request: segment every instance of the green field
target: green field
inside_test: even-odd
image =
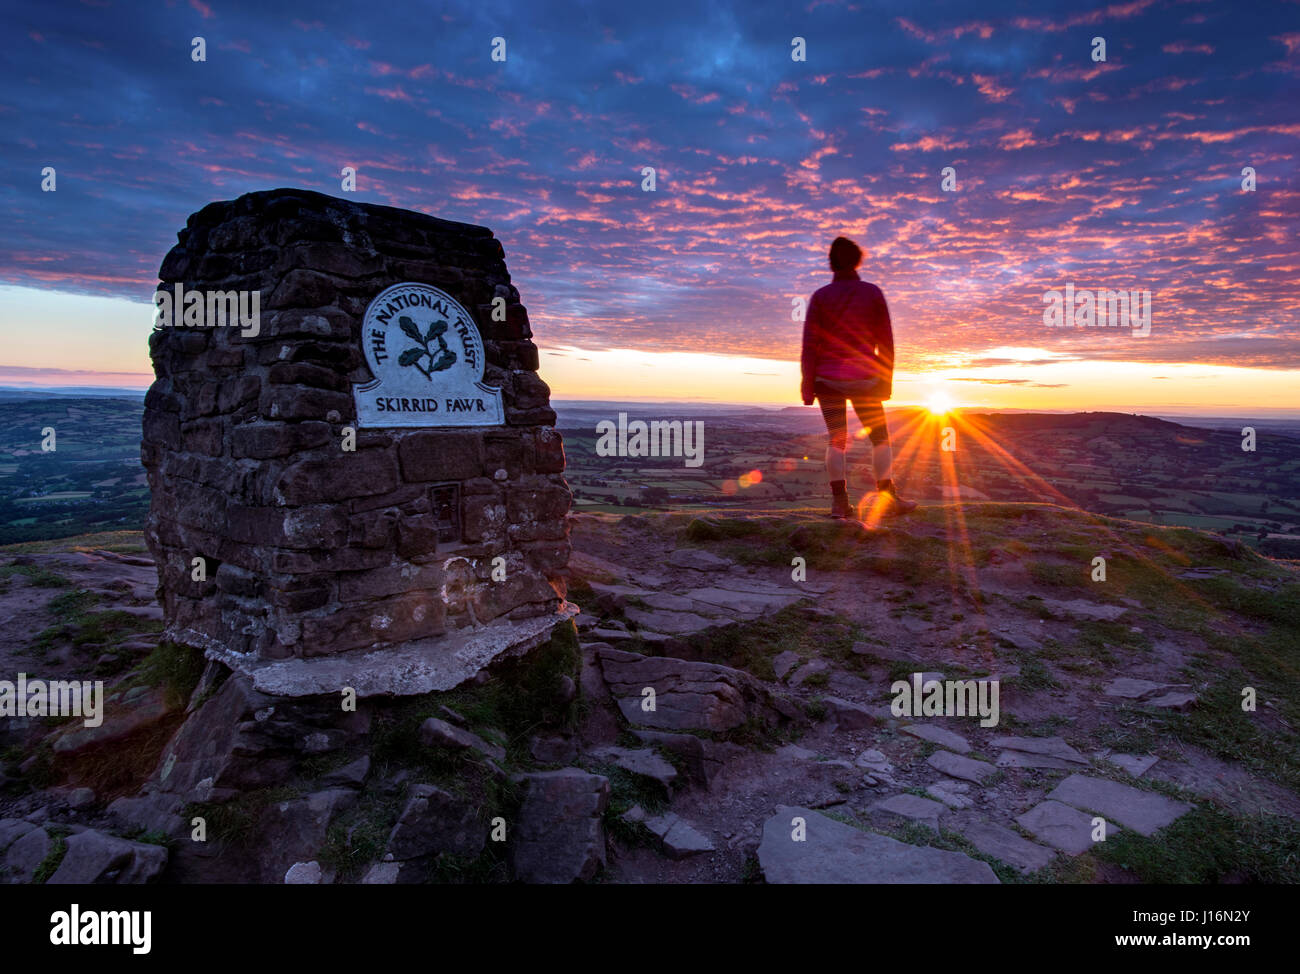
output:
[[[24,504],[52,502],[82,499],[92,496],[92,491],[61,491],[42,496],[27,498],[21,498],[15,499],[15,503]]]

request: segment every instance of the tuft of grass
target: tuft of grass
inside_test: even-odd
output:
[[[1038,690],[1059,687],[1060,683],[1052,677],[1049,670],[1037,658],[1024,653],[1020,658],[1021,671],[1016,683],[1022,688],[1029,690]]]
[[[1110,648],[1116,646],[1140,652],[1148,652],[1153,646],[1151,637],[1145,632],[1134,632],[1131,625],[1124,622],[1104,620],[1091,620],[1085,625],[1079,627],[1074,637],[1075,645],[1082,653],[1101,662],[1113,663],[1117,660]]]
[[[173,839],[161,830],[148,830],[143,828],[127,836],[130,840],[145,844],[150,844],[170,849],[173,844]]]
[[[77,648],[91,644],[102,647],[101,652],[113,655],[120,644],[137,635],[162,631],[163,622],[150,620],[119,610],[93,612],[101,600],[101,596],[84,589],[76,589],[58,594],[46,606],[58,621],[34,636],[29,652],[42,659],[58,644],[65,641]],[[110,672],[119,668],[125,660],[120,658],[106,668]],[[106,667],[97,667],[97,672],[102,672]]]
[[[281,786],[246,791],[227,803],[192,803],[186,806],[183,816],[188,822],[198,816],[204,819],[209,840],[215,839],[234,845],[243,845],[249,841],[264,810],[274,804],[298,797],[298,793],[292,788]]]
[[[133,677],[127,683],[165,688],[168,703],[173,706],[182,707],[186,705],[198,684],[206,664],[203,652],[195,648],[163,640],[139,665]]]
[[[58,868],[66,854],[67,850],[66,836],[69,832],[56,826],[46,830],[53,842],[50,850],[34,872],[31,882],[34,885],[44,885]]]
[[[747,671],[762,680],[774,681],[776,677],[772,661],[783,652],[792,651],[804,661],[817,658],[847,662],[856,658],[850,650],[855,640],[852,627],[810,622],[801,617],[796,607],[788,607],[764,618],[748,622],[712,627],[682,639],[683,648],[673,653],[685,658],[716,663]],[[805,684],[819,685],[811,677]]]
[[[1046,587],[1063,588],[1080,588],[1089,582],[1090,577],[1086,561],[1079,565],[1059,564],[1031,561],[1028,565],[1028,573],[1031,580]]]
[[[1241,710],[1241,688],[1246,685],[1244,673],[1230,672],[1200,692],[1195,706],[1185,714],[1153,711],[1148,714],[1153,736],[1165,742],[1173,740],[1202,748],[1225,760],[1243,766],[1254,774],[1277,782],[1294,791],[1300,791],[1300,734],[1265,731]]]
[[[691,543],[698,544],[752,537],[770,532],[776,528],[779,523],[775,524],[768,519],[730,518],[712,518],[702,517],[692,519],[683,531],[683,537]]]
[[[588,580],[575,578],[569,580],[566,590],[566,599],[584,608],[589,607],[596,597],[595,591],[591,586]]]
[[[7,581],[16,576],[22,576],[26,578],[29,584],[35,587],[52,588],[63,588],[71,586],[71,581],[62,575],[41,566],[20,564],[22,565],[11,564],[6,566],[0,566],[0,580]]]
[[[466,885],[504,884],[510,882],[510,869],[502,847],[504,843],[489,841],[481,854],[474,858],[444,854],[438,857],[430,882],[439,884]]]
[[[20,794],[28,790],[42,790],[53,785],[60,779],[55,769],[54,753],[49,738],[40,741],[29,754],[36,759],[25,774],[15,777],[6,787],[11,793]],[[14,745],[6,751],[7,761],[16,767],[29,756],[20,745]]]
[[[1300,882],[1300,822],[1279,816],[1232,816],[1209,806],[1199,806],[1150,838],[1126,830],[1094,846],[1093,855],[1133,872],[1145,884],[1207,884],[1230,882],[1293,884]]]
[[[379,859],[405,804],[398,795],[385,794],[367,789],[356,806],[330,825],[325,842],[316,858],[323,867],[335,870],[337,883],[349,883],[358,881],[370,865]]]
[[[667,808],[670,799],[662,786],[640,775],[635,775],[616,765],[601,763],[593,767],[592,772],[608,777],[610,785],[610,798],[605,816],[619,816],[636,805],[640,805],[648,814],[657,814]]]

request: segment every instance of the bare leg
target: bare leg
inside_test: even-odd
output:
[[[882,443],[874,445],[872,455],[875,478],[878,483],[892,479],[892,450],[891,443],[887,440]]]
[[[828,479],[832,494],[832,517],[847,517],[850,511],[846,486],[847,420],[845,399],[828,395],[819,395],[818,400],[828,432],[828,446],[825,459]]]
[[[838,448],[834,445],[829,445],[826,451],[825,458],[828,479],[829,483],[846,480],[846,460],[847,456],[846,449],[842,447]]]

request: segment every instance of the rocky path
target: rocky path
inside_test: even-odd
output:
[[[1152,710],[1186,711],[1197,704],[1196,688],[1177,677],[1189,648],[1154,632],[1154,652],[1106,666],[1081,675],[1038,659],[1044,650],[1072,641],[1098,621],[1142,630],[1129,606],[1040,595],[1015,556],[993,557],[980,578],[996,598],[986,605],[857,572],[816,574],[811,582],[793,582],[789,569],[743,566],[705,547],[668,548],[677,538],[658,538],[637,528],[616,537],[593,527],[589,544],[580,525],[576,533],[579,572],[589,573],[595,600],[578,619],[592,698],[608,695],[646,749],[628,751],[613,763],[639,777],[657,749],[695,768],[683,781],[657,776],[673,796],[649,823],[650,841],[620,849],[608,872],[613,881],[735,881],[753,877],[754,864],[768,882],[996,882],[984,859],[1028,877],[1125,831],[1151,837],[1196,807],[1156,790],[1161,784],[1199,782],[1187,790],[1222,799],[1221,775],[1194,771],[1222,764],[1206,754],[1184,749],[1178,759],[1097,746],[1081,752],[1049,728],[1069,727],[1071,740],[1099,740],[1106,727]],[[798,613],[796,624],[827,632],[847,626],[870,637],[854,644],[848,659],[788,651],[773,655],[768,678],[696,659],[699,649],[682,638],[773,616],[785,609]],[[1002,689],[1002,726],[989,728],[966,718],[895,718],[888,706],[890,679],[907,670],[998,680]],[[746,722],[780,721],[784,715],[797,742],[762,748],[737,746],[724,738]],[[1267,809],[1295,813],[1296,796],[1268,781],[1255,780]],[[597,728],[582,759],[599,768],[599,743],[616,731],[616,721],[588,721]],[[967,854],[929,847],[918,827],[961,845]],[[1025,659],[1040,665],[1036,681],[1021,677]],[[644,693],[654,687],[657,707],[647,712]],[[636,824],[648,821],[638,805],[627,813]],[[654,574],[631,565],[655,564]]]
[[[1040,518],[1008,519],[1003,536],[947,573],[949,528],[920,520],[843,542],[865,557],[835,570],[810,557],[800,571],[792,556],[818,545],[818,520],[785,515],[780,542],[720,530],[693,537],[686,518],[574,516],[571,597],[578,602],[579,671],[560,677],[553,693],[581,719],[528,718],[513,733],[431,696],[403,744],[404,766],[375,746],[382,713],[338,725],[278,704],[232,678],[166,744],[176,768],[158,757],[138,774],[151,783],[142,795],[63,784],[0,792],[0,872],[11,881],[210,881],[402,883],[449,880],[443,859],[497,863],[479,881],[571,882],[978,883],[1029,881],[1133,882],[1134,873],[1102,854],[1108,842],[1171,842],[1186,855],[1185,821],[1230,816],[1233,827],[1257,816],[1300,817],[1300,799],[1276,777],[1159,729],[1203,714],[1212,687],[1203,661],[1236,662],[1136,597],[1051,583],[1077,567],[1045,541]],[[52,625],[52,599],[68,589],[94,591],[95,607],[151,621],[153,567],[135,556],[85,549],[14,562],[2,599],[27,621],[27,634],[7,630],[0,651],[5,668],[75,673],[131,643],[138,658],[157,642],[149,633],[107,647],[56,639],[42,658],[31,657],[31,635]],[[254,791],[279,788],[303,760],[328,768],[260,811],[257,846],[230,857],[189,842],[180,809],[212,797],[214,779]],[[115,690],[117,704],[106,730],[61,729],[51,735],[57,756],[84,747],[91,755],[154,724],[171,734],[184,706],[140,684]],[[998,718],[894,714],[894,682],[919,679],[997,682]],[[519,798],[508,810],[509,860],[491,857],[485,803],[510,783]],[[358,828],[371,832],[359,872],[340,866]],[[1283,715],[1265,698],[1250,726],[1290,732]],[[1214,624],[1248,633],[1257,622],[1220,614]],[[170,834],[171,861],[141,835]],[[44,570],[64,575],[67,587],[39,587]],[[3,726],[10,745],[27,732],[12,720]],[[39,771],[35,757],[23,757],[19,778]],[[1187,560],[1191,578],[1219,571]]]

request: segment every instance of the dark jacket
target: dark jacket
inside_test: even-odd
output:
[[[888,399],[892,393],[894,346],[891,320],[883,292],[874,284],[862,281],[856,271],[835,272],[834,280],[814,293],[808,306],[803,335],[801,363],[804,401],[810,403],[817,378],[841,382],[877,381],[882,394],[877,398]]]

